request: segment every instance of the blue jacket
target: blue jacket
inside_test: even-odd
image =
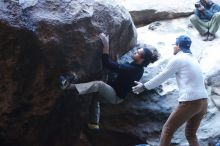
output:
[[[113,87],[116,92],[117,96],[121,98],[125,98],[128,93],[128,92],[132,91],[132,86],[135,86],[134,81],[139,81],[141,78],[143,74],[144,70],[143,66],[134,63],[134,62],[126,64],[120,64],[111,60],[108,54],[103,54],[102,56],[102,60],[103,66],[107,68],[111,71],[117,73],[117,75],[116,79],[112,82],[106,82],[112,87]]]
[[[220,12],[220,7],[219,5],[214,3],[210,0],[207,5],[204,1],[205,0],[200,0],[200,3],[204,6],[205,10],[201,11],[200,12],[197,8],[194,12],[195,14],[196,15],[202,20],[206,22],[211,20],[211,19],[214,14],[214,13],[219,12]]]

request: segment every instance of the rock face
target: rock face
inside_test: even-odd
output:
[[[194,3],[198,0],[192,0],[178,1],[178,2],[174,0],[164,1],[157,0],[151,1],[141,0],[137,1],[127,0],[122,0],[122,4],[128,9],[133,19],[135,24],[137,27],[149,24],[152,22],[163,20],[173,19],[182,17],[186,17],[192,14],[193,13],[194,5]]]
[[[128,9],[133,19],[136,26],[138,27],[149,24],[152,22],[156,21],[172,19],[183,17],[186,17],[192,14],[194,9],[195,9],[194,4],[199,0],[187,0],[181,1],[171,0],[167,1],[155,0],[151,1],[141,0],[137,1],[131,0],[121,0],[122,4]],[[218,0],[213,0],[213,2],[220,3],[220,1]]]
[[[68,146],[73,145],[78,142],[81,128],[87,119],[88,110],[90,98],[80,98],[72,91],[61,93],[57,85],[57,79],[60,74],[69,70],[74,71],[80,75],[82,81],[87,81],[101,78],[101,43],[97,35],[101,32],[107,33],[110,37],[110,52],[114,59],[124,53],[136,44],[136,31],[130,16],[128,12],[114,1],[100,1],[92,0],[86,1],[78,0],[58,1],[47,0],[40,1],[33,6],[24,9],[15,1],[0,1],[0,102],[0,145],[17,145],[28,145],[39,146],[50,145],[59,146],[64,145]]]
[[[190,16],[190,15],[194,13],[192,12],[180,12],[164,11],[158,11],[154,9],[146,9],[148,10],[134,11],[130,11],[130,13],[136,26],[139,27],[152,23],[152,22],[164,20],[173,19],[177,18]]]
[[[207,85],[210,86],[211,86],[211,99],[215,106],[219,109],[220,109],[220,72],[219,70],[217,71],[213,74],[208,77],[207,81]]]
[[[139,11],[149,9],[153,9],[159,11],[165,11],[182,12],[187,12],[192,11],[192,10],[194,7],[194,3],[198,1],[196,0],[191,0],[179,1],[173,0],[165,1],[157,0],[151,1],[141,0],[137,1],[129,0],[121,0],[122,4],[130,11]],[[219,0],[213,0],[214,2]]]

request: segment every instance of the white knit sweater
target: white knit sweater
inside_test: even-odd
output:
[[[201,69],[198,62],[191,54],[180,51],[170,60],[166,68],[159,74],[146,83],[144,83],[144,86],[148,89],[152,89],[158,86],[169,78],[173,75],[175,74],[177,82],[177,84],[179,88],[179,96],[178,101],[190,101],[199,99],[204,98],[208,98],[207,92],[205,88],[204,81]]]

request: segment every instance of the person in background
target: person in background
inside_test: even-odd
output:
[[[157,52],[153,52],[147,48],[139,48],[132,56],[134,62],[122,64],[112,61],[109,56],[109,37],[102,33],[99,36],[101,40],[103,45],[102,54],[102,60],[103,66],[116,74],[115,78],[107,81],[106,83],[102,81],[94,81],[86,83],[72,83],[72,85],[66,76],[60,76],[60,85],[61,89],[65,90],[66,89],[77,90],[80,95],[92,93],[96,92],[100,96],[93,97],[90,109],[90,116],[88,126],[88,128],[94,130],[99,131],[100,107],[99,103],[107,103],[116,104],[121,103],[129,92],[132,92],[132,86],[134,86],[134,80],[140,80],[142,76],[144,71],[144,67],[147,67],[151,63],[155,62],[158,58]],[[73,78],[77,78],[75,73]]]
[[[190,18],[190,20],[193,25],[198,31],[203,38],[203,41],[210,41],[214,40],[216,36],[215,35],[218,30],[220,23],[220,7],[219,5],[214,3],[210,0],[200,0],[195,4],[195,8],[194,13]]]
[[[193,56],[190,49],[191,43],[191,39],[187,36],[183,35],[176,38],[176,44],[174,48],[174,56],[169,62],[166,68],[160,73],[150,80],[144,84],[136,81],[136,86],[132,87],[134,93],[138,94],[142,92],[146,89],[149,90],[154,88],[158,86],[169,78],[175,75],[177,83],[179,90],[179,97],[178,99],[179,103],[175,110],[171,113],[169,117],[163,127],[160,139],[160,143],[159,146],[170,146],[172,136],[177,129],[186,122],[185,135],[187,139],[190,146],[199,146],[197,138],[196,133],[201,121],[207,110],[207,104],[208,106],[207,99],[208,97],[204,82],[202,71],[198,62]]]

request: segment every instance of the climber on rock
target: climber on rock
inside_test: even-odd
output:
[[[151,63],[155,62],[158,58],[158,52],[153,52],[147,48],[139,48],[133,55],[133,62],[129,63],[122,64],[112,61],[109,56],[109,37],[102,33],[99,36],[101,40],[103,45],[102,52],[102,60],[103,66],[116,74],[115,78],[107,81],[108,82],[98,81],[93,81],[85,83],[78,83],[70,82],[65,76],[61,76],[60,79],[61,89],[66,90],[66,89],[77,90],[80,95],[92,93],[96,92],[100,96],[93,97],[90,109],[90,120],[88,124],[88,128],[94,130],[99,130],[100,107],[99,103],[106,103],[117,104],[122,102],[125,98],[128,93],[132,91],[132,86],[135,86],[134,81],[139,80],[142,76],[144,71],[144,67],[148,66]],[[74,78],[78,78],[73,73]]]

